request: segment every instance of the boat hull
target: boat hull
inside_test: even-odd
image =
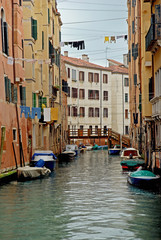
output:
[[[108,151],[110,156],[111,155],[119,155],[120,154],[120,150],[116,149],[110,149]]]
[[[75,152],[71,153],[73,152],[61,152],[63,153],[59,154],[58,159],[59,159],[59,163],[63,163],[63,162],[67,163],[72,161],[72,159],[73,161],[75,156],[76,156]]]
[[[128,159],[130,160],[124,160],[120,162],[120,166],[121,165],[123,170],[126,171],[135,171],[141,166],[143,167],[145,164],[144,160],[134,160],[136,159],[132,160]]]
[[[43,151],[39,150],[41,151],[35,151],[35,152],[32,157],[31,164],[31,166],[35,166],[37,162],[41,159],[44,160],[45,164],[44,166],[52,171],[55,169],[56,165],[56,159],[57,159],[55,155],[51,152],[53,151]]]

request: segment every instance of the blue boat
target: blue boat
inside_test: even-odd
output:
[[[146,170],[140,170],[138,169],[137,171],[129,173],[128,176],[127,181],[132,185],[137,186],[135,187],[146,188],[152,188],[156,187],[160,180],[160,176],[156,175],[150,171]]]
[[[32,157],[31,164],[31,166],[35,166],[40,159],[44,160],[45,162],[45,167],[51,170],[52,171],[54,170],[56,165],[56,161],[57,157],[54,155],[52,151],[48,150],[44,151],[46,150],[42,151],[44,150],[39,150],[35,151],[35,152]]]
[[[114,148],[109,148],[108,152],[110,156],[111,155],[119,155],[121,150],[120,145],[115,145]]]

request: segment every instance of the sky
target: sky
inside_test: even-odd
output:
[[[90,62],[103,66],[108,66],[106,59],[112,59],[123,63],[123,54],[127,54],[128,48],[127,41],[122,38],[116,40],[116,43],[104,43],[105,36],[118,36],[127,35],[128,28],[127,21],[128,16],[127,5],[127,1],[125,0],[73,0],[57,0],[57,4],[58,10],[61,15],[61,19],[63,24],[61,30],[61,42],[80,41],[84,40],[85,44],[85,50],[77,50],[77,48],[72,48],[69,46],[64,46],[61,50],[62,54],[64,54],[64,51],[68,51],[68,57],[82,58],[82,54],[88,54]]]

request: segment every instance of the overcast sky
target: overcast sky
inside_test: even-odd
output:
[[[127,8],[127,1],[125,0],[86,0],[57,0],[58,5],[58,9],[60,13],[63,24],[61,31],[62,33],[62,42],[74,41],[78,41],[85,40],[85,50],[78,50],[69,46],[62,47],[62,55],[66,51],[68,51],[68,55],[71,57],[81,58],[82,54],[87,54],[89,57],[89,61],[99,65],[106,66],[106,57],[123,63],[123,54],[127,53],[128,47],[127,42],[123,38],[116,40],[116,43],[104,43],[105,36],[118,36],[127,35],[127,19],[128,15]]]

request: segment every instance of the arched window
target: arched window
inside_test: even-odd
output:
[[[7,55],[9,55],[8,50],[8,26],[5,20],[5,16],[3,8],[1,11],[1,27],[2,43],[2,52],[6,54]]]

